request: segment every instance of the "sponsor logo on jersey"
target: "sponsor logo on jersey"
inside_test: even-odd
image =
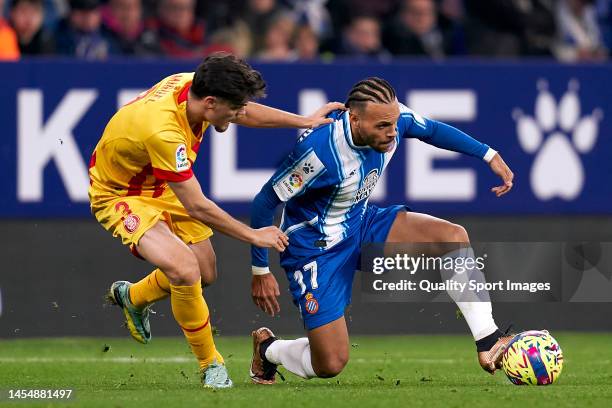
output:
[[[313,314],[317,313],[319,306],[318,302],[314,297],[312,293],[307,293],[305,297],[306,300],[305,305],[305,309],[309,314]]]
[[[140,218],[135,214],[130,214],[124,219],[123,224],[126,230],[130,233],[134,233],[138,228],[140,224]]]
[[[376,185],[379,177],[378,174],[378,169],[372,169],[367,175],[363,181],[362,187],[360,187],[355,196],[354,203],[357,203],[369,197]]]
[[[176,152],[176,168],[177,172],[180,172],[189,169],[190,165],[187,154],[187,150],[185,144],[181,144],[177,147]]]

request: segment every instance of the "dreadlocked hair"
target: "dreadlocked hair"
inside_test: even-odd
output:
[[[355,84],[349,93],[345,106],[349,109],[360,109],[364,107],[366,103],[370,102],[378,104],[385,104],[392,103],[396,98],[396,94],[393,88],[386,80],[376,77],[369,77]]]

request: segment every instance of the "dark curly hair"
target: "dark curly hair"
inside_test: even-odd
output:
[[[266,96],[265,95],[266,84],[259,72],[255,70],[246,62],[230,54],[221,53],[217,53],[206,57],[202,63],[197,67],[191,87],[191,91],[196,97],[201,98],[208,96],[213,96],[221,98],[234,105],[244,105],[250,100]]]

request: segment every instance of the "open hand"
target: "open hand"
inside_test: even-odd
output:
[[[491,170],[502,179],[504,185],[497,186],[492,188],[491,191],[495,193],[498,198],[511,190],[513,186],[513,181],[514,175],[513,173],[498,153],[497,153],[489,163]]]
[[[263,275],[254,275],[252,278],[252,284],[251,286],[253,302],[262,310],[269,315],[272,316],[280,312],[280,306],[277,299],[280,294],[278,283],[272,273],[268,273]]]
[[[308,128],[314,128],[325,124],[332,123],[334,119],[325,117],[330,113],[335,110],[346,110],[345,104],[338,102],[329,102],[323,106],[307,117],[308,123]]]

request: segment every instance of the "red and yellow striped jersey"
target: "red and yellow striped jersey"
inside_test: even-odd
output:
[[[116,112],[107,125],[102,136],[95,149],[90,162],[90,198],[109,196],[138,196],[159,197],[167,187],[167,181],[178,182],[186,180],[193,176],[192,165],[196,158],[203,134],[210,123],[204,122],[195,133],[190,127],[186,115],[187,96],[193,77],[193,73],[179,73],[164,79]]]

